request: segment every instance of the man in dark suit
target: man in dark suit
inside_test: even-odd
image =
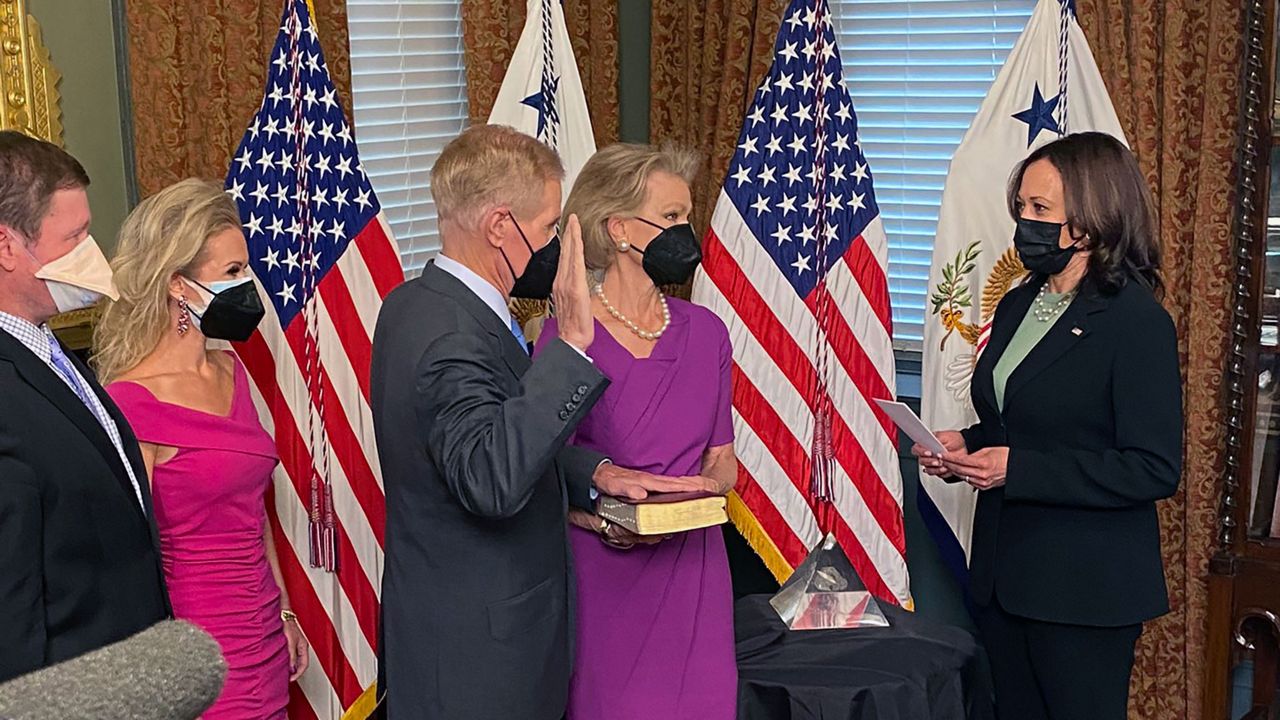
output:
[[[147,478],[134,436],[119,412],[87,367],[57,342],[46,322],[55,314],[88,306],[100,295],[113,293],[108,265],[89,233],[88,178],[79,162],[54,145],[11,131],[0,132],[0,397],[4,398],[0,418],[0,681],[49,665],[125,638],[170,615],[164,587]]]
[[[564,444],[608,383],[585,354],[594,334],[579,228],[570,217],[558,263],[553,239],[560,215],[562,167],[554,152],[532,138],[504,126],[478,126],[449,143],[432,170],[431,190],[439,211],[442,254],[418,278],[397,288],[385,300],[375,331],[372,370],[372,407],[387,498],[386,563],[383,580],[383,640],[380,649],[388,715],[395,720],[410,718],[559,720],[564,712],[571,664],[574,590],[566,533],[567,503],[590,509],[594,492],[642,498],[648,490],[690,490],[690,482],[616,468],[598,454]],[[506,307],[509,294],[547,297],[552,281],[561,337],[531,362],[524,337]]]

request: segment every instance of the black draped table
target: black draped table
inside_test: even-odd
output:
[[[915,614],[881,603],[890,628],[861,628],[852,630],[788,631],[769,604],[769,595],[747,595],[735,604],[736,649],[739,675],[738,720],[991,720],[994,716],[989,681],[982,652],[974,637],[964,629],[928,621]]]

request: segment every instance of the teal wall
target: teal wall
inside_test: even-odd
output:
[[[89,196],[94,218],[92,232],[110,256],[114,248],[117,232],[130,207],[129,195],[132,178],[126,159],[125,131],[122,119],[113,0],[28,0],[28,11],[39,23],[54,66],[63,76],[60,85],[65,148],[84,165],[91,179]]]
[[[619,0],[619,114],[619,134],[621,142],[644,143],[649,142],[650,65],[650,8],[648,2],[641,0]]]

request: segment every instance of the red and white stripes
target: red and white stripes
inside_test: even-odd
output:
[[[335,267],[325,275],[313,300],[318,321],[319,353],[324,395],[324,427],[327,434],[328,472],[333,488],[339,544],[337,574],[308,566],[308,498],[312,468],[322,466],[324,458],[314,457],[305,433],[308,412],[320,412],[315,395],[308,390],[302,370],[304,341],[301,315],[285,330],[269,319],[249,341],[235,346],[251,377],[261,421],[275,439],[282,460],[276,471],[270,521],[284,579],[298,620],[313,649],[312,668],[292,690],[291,717],[338,718],[374,680],[385,518],[385,501],[368,400],[372,334],[383,297],[404,278],[385,220],[380,215],[355,237]]]
[[[815,314],[820,288],[801,299],[727,197],[721,193],[704,246],[704,263],[694,284],[693,300],[715,311],[728,325],[734,353],[734,417],[740,466],[738,496],[790,568],[798,565],[820,538],[821,522],[808,498],[814,395],[813,337],[822,338],[830,347],[834,361],[827,390],[835,412],[832,425],[835,453],[834,500],[830,526],[869,590],[882,598],[906,605],[910,598],[902,508],[902,487],[892,423],[874,406],[873,399],[893,398],[894,370],[886,273],[887,245],[879,219],[874,220],[829,272],[825,289],[837,310],[822,328]]]

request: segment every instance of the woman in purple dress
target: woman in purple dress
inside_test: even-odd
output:
[[[566,204],[565,217],[575,213],[581,221],[586,262],[593,286],[596,338],[587,353],[612,384],[578,428],[574,443],[600,451],[622,466],[665,475],[697,477],[705,489],[724,495],[735,485],[737,463],[732,444],[730,368],[732,357],[727,331],[720,319],[706,309],[664,295],[658,287],[687,281],[700,259],[699,243],[688,222],[696,158],[685,151],[621,144],[602,149],[583,166]],[[569,720],[683,720],[729,720],[735,716],[737,690],[730,577],[722,533],[718,527],[662,537],[640,537],[587,512],[570,510],[571,540],[577,578],[577,647],[568,711]],[[539,348],[557,334],[553,318],[542,329]]]
[[[164,572],[175,615],[201,626],[218,641],[230,669],[222,693],[202,717],[208,720],[285,720],[289,683],[308,667],[308,647],[289,605],[267,521],[265,499],[277,461],[276,445],[260,424],[245,371],[233,353],[207,348],[207,340],[246,340],[263,316],[236,207],[219,185],[186,179],[143,201],[124,222],[113,267],[121,298],[108,304],[95,336],[95,362],[106,387],[137,435],[152,489]]]

